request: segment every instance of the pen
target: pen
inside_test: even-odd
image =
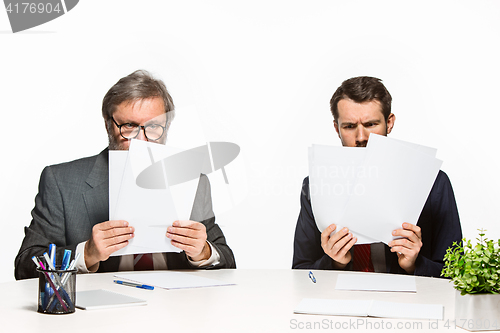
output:
[[[49,256],[52,262],[53,269],[55,268],[56,264],[56,245],[54,244],[50,244],[49,247]]]
[[[41,268],[41,267],[36,257],[37,256],[32,256],[32,259],[35,264],[37,267],[37,268]]]
[[[46,251],[43,255],[43,256],[47,262],[48,265],[51,270],[55,270],[55,266],[54,268],[52,261],[47,252]]]
[[[64,252],[63,260],[62,261],[61,270],[66,270],[68,267],[70,263],[71,254],[71,250],[69,250],[65,249]]]
[[[112,281],[114,282],[122,285],[129,286],[144,289],[150,290],[154,290],[154,286],[139,284],[125,281],[117,280]]]
[[[312,272],[311,270],[309,273],[309,278],[313,281],[311,282],[316,283],[316,279],[313,273]]]
[[[67,270],[71,270],[70,271],[74,269],[78,260],[80,256],[80,253],[77,253],[75,257],[71,262]],[[70,272],[66,272],[68,273],[64,273],[62,280],[62,284],[65,285],[71,274]]]

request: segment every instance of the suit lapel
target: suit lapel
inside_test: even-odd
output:
[[[83,194],[83,196],[86,206],[88,215],[92,225],[109,220],[109,184],[108,163],[109,165],[108,149],[105,149],[98,155],[93,168],[85,182],[90,186]],[[118,271],[120,261],[120,257],[111,257],[107,260],[101,262],[99,267],[98,272],[114,272]]]
[[[88,190],[83,193],[83,196],[87,210],[88,215],[92,226],[98,223],[106,221],[109,219],[109,197],[108,154],[108,150],[104,149],[97,157],[93,168],[86,181],[89,186]]]

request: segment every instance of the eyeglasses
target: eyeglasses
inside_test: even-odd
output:
[[[149,124],[143,126],[131,123],[127,123],[120,125],[115,121],[113,117],[111,117],[114,123],[118,128],[122,137],[126,139],[132,139],[136,138],[139,134],[141,129],[142,129],[147,140],[156,141],[160,139],[163,135],[166,127],[158,124]]]

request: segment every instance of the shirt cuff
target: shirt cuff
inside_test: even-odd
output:
[[[191,261],[188,255],[187,258],[190,264],[196,267],[200,267],[201,268],[210,266],[214,266],[220,263],[220,255],[213,245],[208,241],[207,242],[210,247],[211,251],[211,255],[208,259],[197,261]]]
[[[77,245],[76,250],[75,257],[80,252],[80,256],[76,264],[77,273],[93,273],[97,271],[99,267],[99,263],[97,263],[91,267],[87,269],[85,262],[84,251],[86,243],[86,241],[82,242]]]

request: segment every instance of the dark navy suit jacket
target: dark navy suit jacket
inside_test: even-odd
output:
[[[454,241],[461,242],[462,234],[458,212],[452,187],[448,177],[443,171],[440,170],[418,220],[417,225],[421,228],[423,245],[417,258],[414,275],[423,276],[439,277],[443,266],[443,259],[447,248],[451,246]],[[309,180],[307,176],[303,182],[301,196],[301,208],[296,227],[294,242],[293,269],[334,269],[332,258],[325,254],[321,246],[321,233],[317,228],[311,206],[309,190]],[[398,265],[397,254],[390,252],[389,246],[385,246],[385,256],[387,273],[407,273]],[[345,269],[351,270],[351,262]]]

